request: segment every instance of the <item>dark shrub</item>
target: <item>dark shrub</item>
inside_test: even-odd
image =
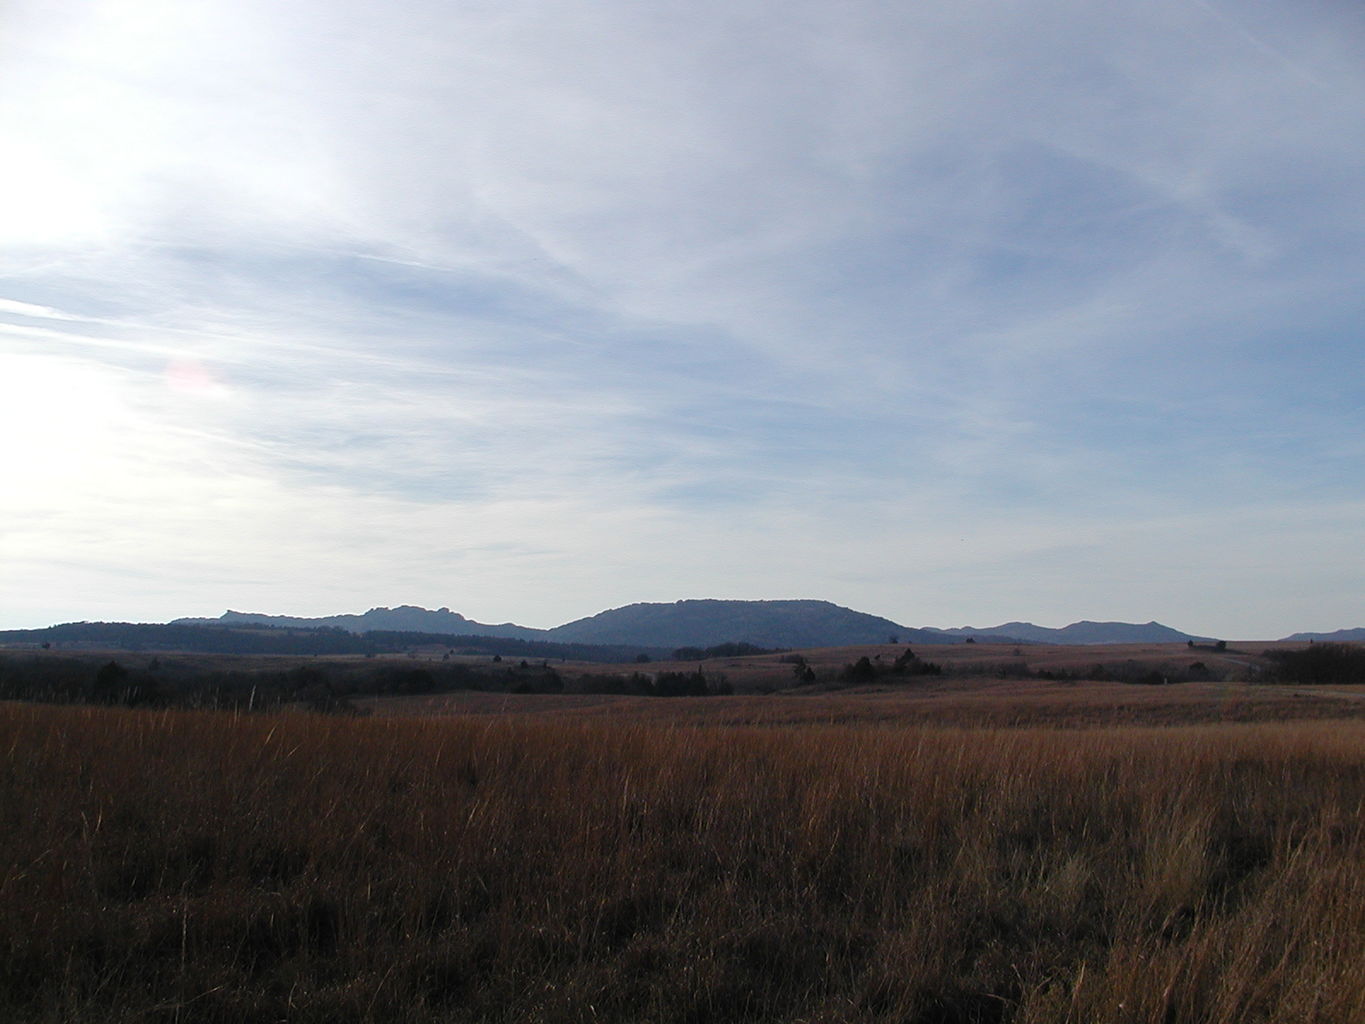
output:
[[[1273,680],[1309,685],[1329,684],[1336,685],[1365,682],[1365,648],[1356,645],[1335,643],[1312,644],[1305,649],[1294,651],[1272,651],[1267,654],[1275,666],[1270,674]]]
[[[842,673],[842,678],[849,682],[858,683],[872,681],[876,676],[876,669],[867,656],[862,656],[855,663],[845,666]]]

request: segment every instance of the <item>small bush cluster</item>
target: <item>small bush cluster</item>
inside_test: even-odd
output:
[[[839,680],[853,684],[866,684],[888,676],[901,677],[912,676],[940,676],[943,671],[940,665],[920,659],[909,647],[899,654],[889,666],[882,663],[880,654],[875,661],[864,655],[852,663],[845,665],[839,674]]]

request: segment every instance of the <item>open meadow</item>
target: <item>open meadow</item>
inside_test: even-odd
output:
[[[928,678],[909,687],[665,700],[616,695],[471,693],[359,699],[370,716],[0,704],[0,1019],[17,1022],[505,1022],[1130,1022],[1147,1024],[1365,1020],[1365,703],[1357,686],[1322,695],[1220,680],[1157,686],[1012,678],[1008,671],[973,681]]]

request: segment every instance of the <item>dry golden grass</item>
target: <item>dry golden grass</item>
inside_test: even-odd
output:
[[[888,722],[774,726],[680,725],[624,717],[363,719],[9,706],[0,708],[0,1018],[9,1021],[629,1021],[1194,1022],[1311,1021],[1356,1024],[1365,1019],[1365,724],[1358,721],[1089,728],[932,728]]]

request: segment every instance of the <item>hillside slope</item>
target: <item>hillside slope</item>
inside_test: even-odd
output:
[[[553,640],[600,644],[638,643],[664,647],[703,646],[726,642],[745,642],[764,647],[798,648],[887,642],[894,636],[899,642],[946,643],[957,641],[939,631],[907,628],[888,619],[817,600],[749,601],[704,599],[662,603],[638,603],[604,612],[549,630]]]

